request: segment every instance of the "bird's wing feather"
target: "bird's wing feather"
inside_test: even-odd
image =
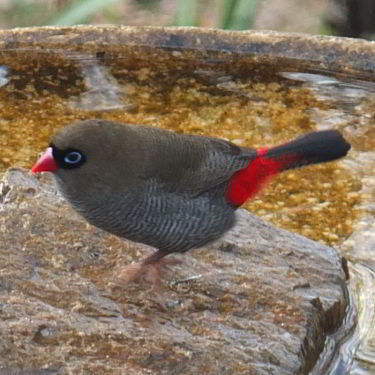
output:
[[[143,170],[141,178],[146,179],[153,178],[173,191],[195,195],[199,194],[229,180],[235,172],[246,167],[251,159],[256,156],[255,150],[241,148],[227,141],[214,138],[195,136],[181,136],[176,137],[172,132],[169,137],[163,137],[163,142],[158,136],[158,142],[153,143],[148,149],[153,151],[148,154],[148,158],[153,159],[153,163],[144,162],[150,169]]]

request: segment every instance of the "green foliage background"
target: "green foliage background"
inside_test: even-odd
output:
[[[159,25],[192,26],[208,26],[226,29],[235,29],[242,30],[251,28],[256,12],[257,7],[262,0],[172,0],[168,1],[156,0],[22,0],[0,1],[0,27],[4,28],[49,25],[68,26],[78,24],[107,23],[116,24],[133,24],[133,17],[126,11],[130,10],[136,12],[137,24],[158,24],[158,17],[160,20]],[[163,11],[168,16],[159,17]]]

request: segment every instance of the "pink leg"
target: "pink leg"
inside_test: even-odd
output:
[[[131,264],[123,269],[119,277],[125,284],[142,279],[146,280],[148,282],[152,284],[152,288],[155,292],[160,293],[161,289],[161,272],[168,270],[169,265],[175,265],[181,262],[175,259],[164,258],[166,254],[160,251],[158,251],[147,257],[143,262]]]

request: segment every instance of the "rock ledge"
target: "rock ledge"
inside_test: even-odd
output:
[[[0,332],[0,374],[31,374],[80,373],[113,374],[278,374],[307,374],[315,364],[323,348],[326,337],[341,325],[348,304],[345,277],[341,259],[334,249],[276,228],[242,210],[236,227],[221,240],[206,249],[196,250],[178,257],[183,261],[165,275],[168,309],[162,310],[145,283],[123,286],[116,276],[122,266],[145,256],[151,250],[140,245],[124,241],[87,225],[68,205],[59,194],[48,176],[37,178],[20,169],[9,169],[0,183]]]

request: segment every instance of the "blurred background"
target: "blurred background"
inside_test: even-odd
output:
[[[375,0],[216,0],[0,0],[0,28],[5,29],[19,27],[50,25],[101,24],[119,24],[133,26],[147,25],[160,26],[195,26],[242,30],[253,29],[262,29],[355,37],[370,39],[375,39]]]

